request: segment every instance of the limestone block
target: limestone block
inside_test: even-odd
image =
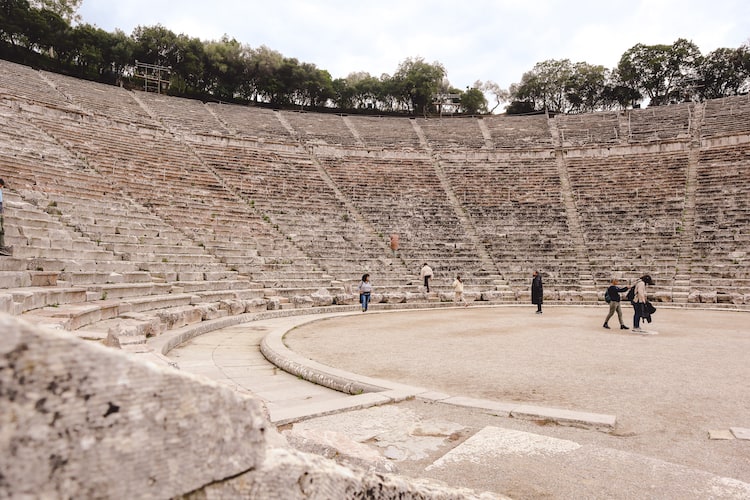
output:
[[[658,291],[650,294],[650,300],[654,302],[672,302],[672,294],[670,291],[666,291],[662,290],[663,291]]]
[[[249,470],[259,470],[264,462],[266,422],[259,402],[202,378],[192,377],[166,366],[162,367],[136,359],[118,350],[40,329],[6,315],[0,315],[0,385],[4,389],[0,397],[0,469],[4,472],[0,486],[0,498],[168,498],[177,497]]]
[[[309,296],[304,296],[296,295],[291,298],[290,302],[294,308],[312,308],[314,304],[314,300]]]
[[[335,294],[334,298],[335,304],[340,305],[354,305],[359,303],[359,299],[358,294],[348,293]]]
[[[481,493],[464,488],[455,489],[426,479],[410,479],[401,476],[357,469],[352,470],[320,456],[280,447],[268,450],[263,466],[234,478],[209,485],[193,493],[199,498],[278,498],[301,499],[324,498],[367,498],[373,500],[380,500],[401,498],[459,500],[487,500],[507,498],[496,494],[485,492]]]
[[[745,295],[739,293],[733,292],[731,294],[731,303],[737,305],[741,305],[745,303]]]
[[[58,272],[41,272],[31,271],[31,286],[57,286],[58,276]]]
[[[267,305],[267,310],[277,310],[281,309],[281,303],[280,298],[276,297],[269,297]]]
[[[481,300],[482,295],[481,292],[471,291],[466,291],[468,292],[464,292],[464,297],[467,302],[472,302]]]
[[[373,303],[383,303],[386,301],[385,298],[385,294],[379,293],[372,293],[370,302]],[[357,295],[357,304],[359,301],[359,299]]]
[[[409,303],[420,302],[424,302],[428,301],[428,294],[421,292],[405,292],[405,302]]]
[[[10,314],[15,314],[15,304],[13,300],[13,296],[10,294],[0,294],[0,312]]]
[[[406,303],[406,297],[405,293],[401,292],[392,292],[390,293],[382,294],[382,299],[378,302],[391,303]]]
[[[322,288],[317,291],[310,296],[313,301],[313,306],[318,307],[322,307],[329,306],[333,304],[334,298],[327,289]]]
[[[202,319],[200,310],[192,306],[183,306],[179,307],[162,310],[156,312],[156,316],[167,326],[167,329],[173,329],[178,328],[201,321]]]
[[[695,290],[689,293],[688,298],[688,302],[691,303],[699,303],[700,301],[700,292]]]
[[[583,300],[583,297],[580,291],[571,291],[563,290],[558,293],[559,300],[565,302],[579,302]],[[552,296],[549,296],[545,291],[544,298],[546,300],[550,300]]]
[[[245,301],[245,313],[259,312],[267,309],[267,300],[259,298],[250,299]]]
[[[505,292],[501,291],[492,290],[488,290],[481,293],[481,300],[491,302],[496,302],[501,301],[505,299]]]
[[[219,303],[220,310],[221,309],[228,311],[231,316],[236,315],[244,313],[246,307],[244,302],[240,300],[221,300]]]
[[[700,293],[700,302],[703,303],[716,303],[717,301],[717,292],[715,291],[704,291]]]
[[[219,308],[219,304],[215,303],[203,303],[195,305],[195,308],[201,312],[202,321],[206,321],[216,319],[223,317],[228,316],[228,312]]]
[[[445,292],[440,292],[438,295],[441,302],[452,302],[454,299],[454,295],[453,293]]]
[[[386,459],[374,448],[365,444],[355,441],[344,434],[330,430],[314,429],[304,429],[302,430],[293,430],[282,432],[289,444],[298,450],[309,453],[313,453],[334,460],[342,465],[358,467],[369,471],[386,472],[396,472],[396,465]]]
[[[582,291],[581,294],[582,300],[589,302],[595,302],[599,299],[599,294],[595,291]]]

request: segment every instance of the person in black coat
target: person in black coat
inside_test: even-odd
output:
[[[542,314],[543,292],[543,285],[541,276],[538,271],[534,271],[533,276],[531,287],[531,303],[537,305],[537,309],[536,314]]]

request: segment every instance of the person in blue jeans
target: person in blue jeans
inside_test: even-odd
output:
[[[372,290],[372,286],[369,280],[369,274],[364,274],[358,287],[360,299],[363,313],[367,311],[369,303]]]

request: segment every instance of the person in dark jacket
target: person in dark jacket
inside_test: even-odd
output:
[[[542,314],[543,292],[543,285],[541,276],[538,271],[534,271],[533,276],[531,287],[531,303],[537,305],[537,314]]]
[[[608,288],[606,294],[609,299],[609,312],[605,319],[603,326],[605,329],[609,329],[608,322],[615,312],[617,313],[620,326],[620,329],[627,330],[628,328],[623,322],[620,293],[628,291],[628,287],[618,287],[618,279],[612,279],[611,284]]]

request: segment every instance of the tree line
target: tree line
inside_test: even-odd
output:
[[[333,79],[328,71],[287,56],[265,46],[253,48],[225,35],[219,40],[206,41],[183,34],[177,34],[162,26],[138,26],[130,36],[119,30],[109,32],[80,21],[76,13],[82,0],[0,0],[0,57],[36,67],[97,81],[134,88],[143,84],[134,70],[136,61],[170,68],[168,94],[208,100],[347,112],[428,114],[440,112],[447,105],[451,111],[469,114],[491,113],[507,102],[506,113],[577,113],[639,106],[642,102],[658,105],[723,97],[745,93],[750,89],[750,47],[747,43],[737,48],[719,48],[704,56],[695,44],[681,38],[670,45],[636,45],[623,54],[616,68],[611,69],[582,62],[572,63],[569,59],[539,62],[516,83],[504,90],[492,81],[476,81],[471,88],[459,89],[450,85],[445,67],[439,62],[428,63],[422,58],[405,58],[392,74],[372,75],[365,72],[352,72],[345,78]]]

